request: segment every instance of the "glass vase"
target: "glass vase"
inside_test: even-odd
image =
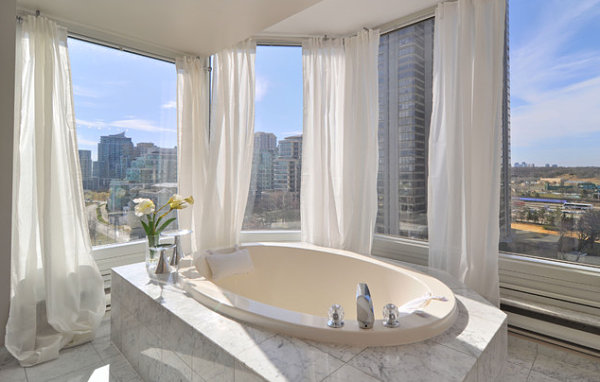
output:
[[[159,247],[160,241],[160,234],[153,234],[151,235],[147,235],[145,259],[146,261],[146,267],[149,269],[156,268],[159,256],[160,256],[160,250],[156,248]]]

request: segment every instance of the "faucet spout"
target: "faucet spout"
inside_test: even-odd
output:
[[[369,329],[373,327],[374,321],[374,317],[373,306],[371,297],[369,289],[366,283],[358,283],[356,291],[356,296],[357,316],[358,326],[363,329]]]

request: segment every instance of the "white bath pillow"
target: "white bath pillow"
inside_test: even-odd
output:
[[[212,276],[211,270],[206,260],[209,254],[196,252],[193,256],[193,264],[200,275],[205,278],[211,280]]]
[[[213,253],[205,257],[206,261],[209,265],[213,280],[217,280],[237,274],[247,273],[253,270],[253,265],[248,249],[239,249],[233,252],[225,254],[221,253]]]

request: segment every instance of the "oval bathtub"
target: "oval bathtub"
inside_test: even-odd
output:
[[[453,324],[457,315],[456,302],[453,292],[444,284],[431,276],[351,252],[320,247],[303,243],[261,243],[242,246],[249,250],[255,268],[252,272],[235,275],[212,282],[200,276],[189,260],[180,264],[180,285],[197,300],[211,309],[235,319],[280,333],[321,342],[359,346],[391,346],[420,341],[441,333]],[[390,302],[399,306],[428,293],[435,296],[444,296],[448,301],[431,301],[416,314],[410,314],[400,318],[400,326],[396,328],[387,328],[382,325],[382,307]],[[356,285],[362,282],[368,284],[374,307],[375,321],[372,329],[360,329],[356,320]],[[330,328],[327,324],[329,307],[333,304],[341,304],[345,312],[345,325],[341,328]]]

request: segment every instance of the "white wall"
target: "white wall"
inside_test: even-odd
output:
[[[14,88],[16,4],[16,0],[0,0],[0,7],[0,346],[4,344],[5,330],[9,309],[10,287],[11,234],[12,180],[13,127],[14,113]]]

